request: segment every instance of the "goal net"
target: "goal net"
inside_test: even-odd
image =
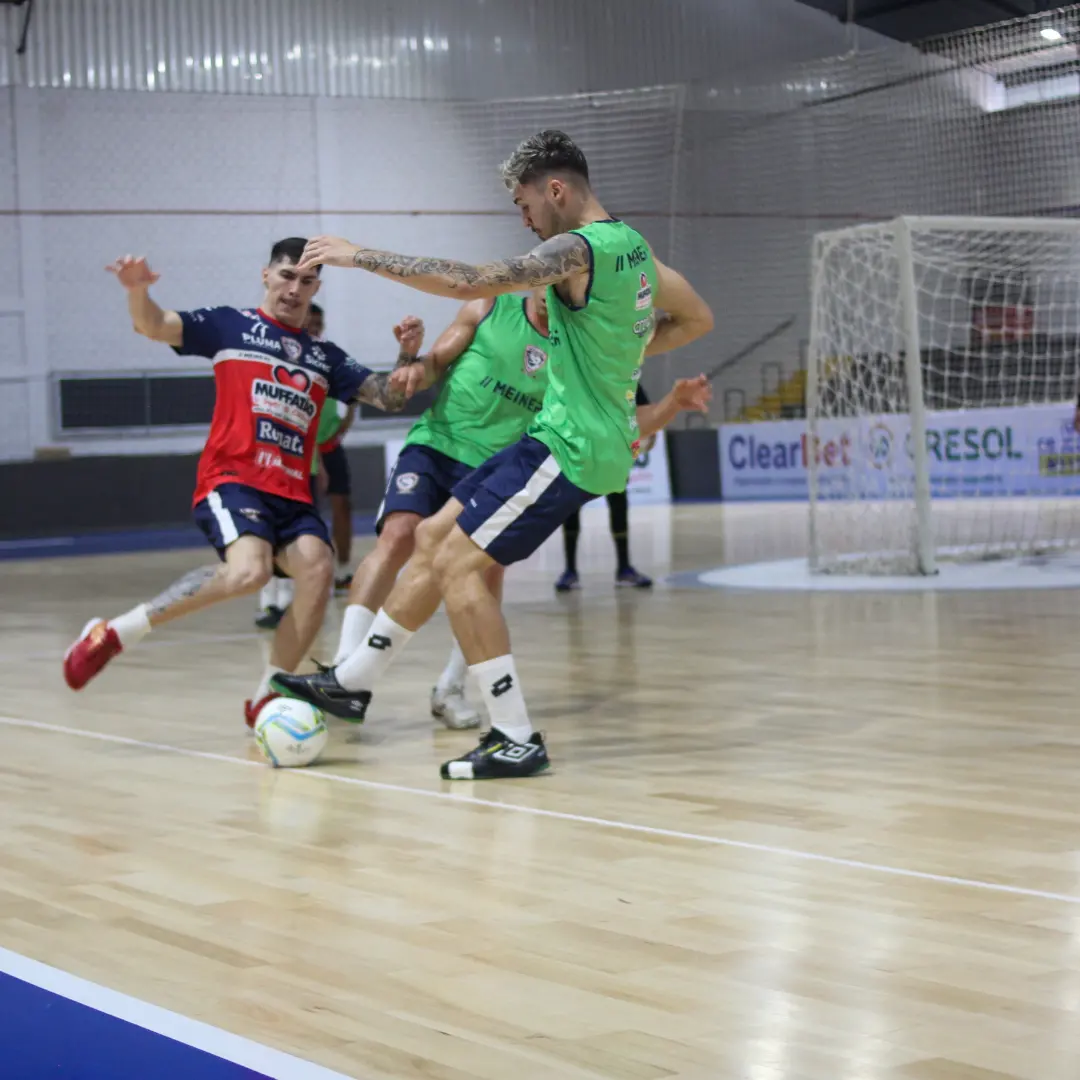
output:
[[[811,567],[817,571],[886,574],[932,574],[942,558],[981,559],[1042,553],[1080,544],[1080,439],[1073,431],[1080,346],[1080,221],[1058,219],[914,217],[820,233],[814,241],[807,405]]]

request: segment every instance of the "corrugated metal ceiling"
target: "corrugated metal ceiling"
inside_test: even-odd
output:
[[[1020,18],[1061,9],[1060,0],[853,0],[798,0],[803,4],[825,12],[845,23],[853,9],[856,25],[899,40],[911,42],[1016,18]]]

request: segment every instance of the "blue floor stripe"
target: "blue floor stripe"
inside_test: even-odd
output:
[[[267,1076],[50,992],[0,972],[0,1075],[16,1080],[216,1080],[267,1080]]]
[[[64,556],[174,550],[207,546],[206,538],[193,524],[178,527],[90,533],[75,536],[0,540],[0,561],[19,559],[38,559]],[[370,535],[374,532],[374,517],[370,515],[355,515],[353,521],[355,536]]]

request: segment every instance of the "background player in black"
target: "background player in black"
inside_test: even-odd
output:
[[[334,587],[337,593],[346,592],[351,584],[351,547],[353,538],[351,496],[351,478],[347,454],[342,442],[356,417],[356,403],[350,403],[340,425],[332,438],[319,446],[320,463],[319,478],[319,491],[327,496],[331,511],[331,532],[337,565]],[[307,326],[308,333],[317,340],[322,340],[325,332],[325,314],[321,306],[312,303]],[[336,407],[336,403],[329,403],[327,407]]]
[[[628,497],[625,489],[606,496],[609,509],[610,530],[615,546],[617,557],[616,585],[624,587],[649,588],[653,585],[652,579],[636,570],[629,561]],[[580,587],[576,558],[581,529],[580,511],[576,511],[563,525],[565,569],[554,585],[557,592],[572,591]],[[640,406],[650,404],[649,399],[639,382],[637,389],[636,404]],[[657,436],[653,434],[642,443],[642,452],[647,453],[655,444]]]

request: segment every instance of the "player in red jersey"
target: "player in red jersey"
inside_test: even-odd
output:
[[[269,683],[274,673],[294,671],[308,651],[322,623],[332,584],[333,557],[326,526],[311,501],[310,474],[320,410],[326,398],[366,402],[391,413],[402,409],[406,397],[389,385],[389,373],[372,373],[330,342],[316,342],[303,328],[320,282],[318,271],[297,269],[306,240],[294,237],[275,244],[262,276],[265,293],[259,309],[210,308],[187,312],[162,310],[148,294],[159,277],[143,258],[123,257],[108,268],[126,290],[134,329],[150,339],[170,345],[178,354],[203,356],[213,362],[217,396],[209,436],[200,459],[193,503],[195,519],[222,561],[189,572],[156,597],[111,620],[92,619],[64,656],[64,676],[71,689],[82,689],[114,656],[140,642],[153,628],[213,604],[258,591],[270,577],[275,561],[295,582],[294,601],[274,636],[269,665],[253,698],[244,705],[249,726],[271,693]],[[423,323],[410,316],[394,329],[404,357],[414,357],[423,339]]]

